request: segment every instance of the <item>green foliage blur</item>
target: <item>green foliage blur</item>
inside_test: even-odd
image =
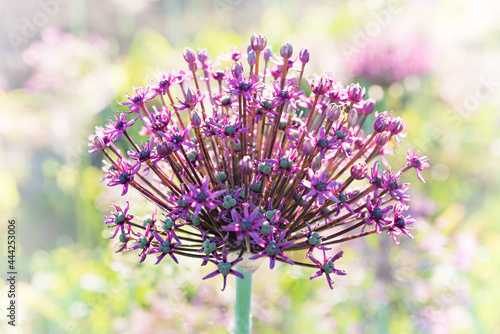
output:
[[[151,258],[139,265],[136,254],[115,254],[115,241],[110,241],[103,222],[111,203],[124,204],[119,191],[99,182],[102,156],[87,154],[87,136],[123,107],[117,104],[132,87],[147,84],[157,72],[183,66],[182,47],[207,48],[212,58],[229,50],[229,46],[246,46],[253,31],[264,33],[276,52],[284,41],[291,41],[296,51],[308,45],[312,55],[306,73],[331,72],[345,84],[360,81],[377,101],[377,110],[393,110],[405,120],[408,137],[395,149],[396,155],[390,160],[394,167],[404,163],[407,143],[430,157],[432,167],[422,173],[428,183],[421,184],[413,173],[404,179],[412,183],[413,211],[420,217],[414,228],[415,240],[405,239],[396,247],[390,237],[361,240],[342,247],[346,255],[337,264],[349,275],[335,278],[335,289],[330,291],[323,277],[310,281],[311,270],[278,264],[272,272],[265,261],[254,276],[253,321],[254,333],[494,333],[500,326],[495,306],[500,302],[499,267],[500,237],[495,205],[500,199],[498,166],[500,162],[499,108],[498,35],[493,1],[484,1],[481,10],[466,1],[443,1],[428,3],[369,1],[342,1],[334,5],[327,1],[207,1],[119,2],[74,0],[63,6],[27,43],[1,51],[12,64],[0,66],[0,151],[5,160],[0,166],[0,209],[2,216],[0,239],[6,240],[6,219],[14,216],[18,222],[18,326],[13,328],[1,320],[0,331],[9,333],[223,333],[232,330],[235,279],[231,279],[225,292],[220,292],[221,281],[200,279],[214,268],[199,266],[199,262],[183,258],[179,266],[168,260],[155,267]],[[428,69],[391,84],[349,72],[349,64],[358,52],[374,53],[365,41],[382,36],[397,36],[402,32],[420,34],[431,58]],[[14,22],[3,32],[20,34],[19,26]],[[2,276],[0,301],[6,300],[6,283]],[[393,42],[404,48],[407,34]],[[153,209],[146,204],[138,216]],[[103,5],[101,14],[91,8]],[[137,202],[138,194],[126,198]]]

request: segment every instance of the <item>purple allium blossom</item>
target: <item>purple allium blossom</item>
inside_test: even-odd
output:
[[[269,257],[270,261],[270,269],[274,268],[277,257],[278,258],[283,261],[290,264],[294,264],[294,262],[287,257],[285,255],[283,251],[287,248],[294,244],[294,241],[286,241],[286,231],[282,231],[279,235],[275,241],[274,233],[269,233],[268,237],[266,238],[258,245],[264,249],[264,250],[251,257],[250,260],[252,260],[263,257]]]
[[[234,232],[236,234],[237,240],[242,241],[247,236],[251,237],[255,242],[261,242],[260,233],[260,228],[264,220],[264,219],[258,210],[254,209],[250,214],[248,206],[245,206],[243,210],[243,216],[235,209],[231,210],[232,223],[221,228],[223,229],[221,230]]]
[[[227,258],[227,251],[225,246],[224,246],[221,253],[220,260],[208,260],[217,265],[218,269],[207,275],[202,279],[206,279],[222,274],[223,276],[223,285],[222,292],[225,288],[227,283],[227,276],[230,274],[240,278],[244,278],[243,274],[236,270],[232,269],[234,265],[244,259],[240,257],[230,262],[229,262]]]
[[[122,210],[119,206],[112,204],[112,205],[115,209],[117,212],[113,214],[114,215],[110,217],[106,217],[107,219],[104,223],[111,225],[108,227],[116,227],[114,232],[113,234],[110,238],[115,238],[119,230],[122,234],[126,232],[124,227],[126,223],[131,221],[132,220],[134,216],[127,213],[129,209],[129,203],[127,200],[126,204],[125,209]]]
[[[140,263],[145,262],[143,261],[147,258],[145,257],[153,250],[149,248],[152,247],[152,242],[155,237],[154,234],[154,230],[151,230],[151,225],[147,223],[146,228],[146,229],[144,234],[140,233],[137,234],[136,239],[136,245],[128,249],[127,251],[131,251],[139,249],[141,249],[140,256],[141,258],[139,262]]]
[[[294,161],[298,155],[299,154],[297,150],[288,151],[285,153],[283,153],[280,148],[278,152],[276,161],[278,162],[278,165],[275,167],[277,171],[282,171],[288,175],[286,176],[293,177],[298,172],[300,171],[300,167],[294,163]]]
[[[165,131],[166,127],[170,124],[171,120],[171,111],[164,106],[159,109],[154,106],[153,107],[154,112],[149,115],[150,116],[143,120],[144,125],[139,134],[145,136],[149,136],[155,131]]]
[[[383,177],[383,173],[380,170],[380,166],[378,161],[376,161],[367,175],[366,177],[374,188],[374,196],[378,198],[379,190],[384,188],[385,181]]]
[[[118,168],[110,172],[111,176],[111,180],[106,184],[109,186],[123,185],[122,196],[126,194],[128,190],[129,183],[134,180],[134,175],[139,171],[141,164],[137,163],[133,165],[128,164],[126,161],[120,161],[117,166]]]
[[[417,153],[416,149],[413,149],[413,151],[408,147],[407,151],[407,155],[408,167],[413,167],[415,170],[418,178],[421,182],[425,183],[425,181],[422,176],[420,172],[424,169],[429,167],[429,160],[427,156],[424,156],[420,157],[420,152]]]
[[[178,195],[173,195],[169,197],[169,201],[175,203],[172,208],[168,216],[176,220],[179,219],[187,220],[187,217],[191,215],[191,204],[189,194],[186,186],[182,186],[182,193]]]
[[[164,72],[160,72],[159,78],[153,80],[153,85],[149,86],[152,92],[152,98],[159,94],[165,95],[171,86],[182,83],[184,80],[184,76],[177,73],[174,71],[172,71],[167,74]]]
[[[190,188],[189,196],[186,197],[185,201],[192,203],[191,205],[194,209],[193,216],[198,216],[201,210],[204,206],[210,209],[214,208],[218,205],[222,205],[222,201],[217,200],[226,190],[213,191],[212,189],[209,189],[209,179],[206,175],[203,180],[200,188],[192,185],[189,186]]]
[[[315,133],[314,136],[314,142],[317,150],[319,151],[322,158],[325,158],[328,151],[331,150],[338,148],[340,145],[338,137],[333,138],[328,138],[324,127],[321,127],[316,135]],[[344,138],[345,136],[341,137]]]
[[[177,127],[168,127],[166,133],[159,133],[161,137],[167,141],[173,144],[174,152],[179,150],[183,146],[192,147],[196,147],[196,144],[187,139],[187,135],[188,135],[191,129],[191,123],[186,129],[182,130]]]
[[[213,79],[220,83],[228,78],[227,72],[223,70],[219,68],[220,69],[216,69],[214,68],[210,70],[209,73],[212,79]]]
[[[141,86],[133,89],[133,93],[128,93],[124,95],[129,101],[118,102],[121,105],[126,105],[130,107],[127,113],[135,112],[139,111],[146,101],[152,99],[154,94],[149,94],[149,85],[145,89]]]
[[[232,96],[233,95],[216,95],[212,97],[214,101],[217,106],[230,108],[231,109],[237,108],[238,103],[237,98]]]
[[[393,198],[403,202],[409,199],[409,195],[405,194],[410,185],[409,183],[399,183],[399,177],[402,175],[400,171],[398,172],[391,172],[390,170],[386,170],[383,174],[384,184],[383,182],[383,187]]]
[[[337,217],[340,213],[343,208],[344,209],[349,213],[353,214],[355,213],[350,204],[351,199],[355,198],[359,192],[353,191],[350,192],[342,192],[338,194],[337,195],[339,201],[334,208],[335,211],[336,209],[336,215]]]
[[[332,103],[344,103],[348,101],[348,96],[347,92],[345,88],[339,84],[332,84],[326,96],[329,98]]]
[[[114,204],[115,213],[106,219],[106,224],[115,228],[113,238],[120,234],[119,251],[139,251],[141,263],[150,254],[157,254],[156,264],[168,255],[176,263],[186,256],[199,259],[202,265],[213,262],[218,268],[205,279],[222,274],[225,288],[228,274],[243,278],[238,269],[260,258],[269,257],[271,270],[279,262],[311,268],[320,268],[311,278],[326,275],[328,283],[332,288],[331,274],[344,275],[333,264],[343,253],[327,258],[328,246],[387,231],[395,239],[402,234],[412,237],[408,226],[415,221],[405,212],[410,207],[409,183],[405,183],[406,172],[413,168],[422,182],[421,172],[429,166],[427,157],[409,149],[406,162],[393,169],[385,158],[403,136],[404,123],[396,113],[376,112],[376,102],[371,99],[364,100],[365,88],[357,84],[343,85],[329,74],[304,73],[311,56],[308,51],[301,51],[298,59],[293,59],[293,47],[286,43],[275,57],[276,69],[269,68],[273,54],[263,35],[255,34],[245,54],[237,47],[224,59],[232,62],[230,69],[222,70],[219,64],[211,61],[207,51],[186,49],[183,55],[189,67],[160,74],[148,88],[134,88],[123,104],[138,115],[130,121],[122,112],[104,128],[98,126],[94,135],[89,136],[90,152],[102,152],[106,160],[103,179],[110,186],[122,185],[122,195],[126,194],[130,185],[155,207],[153,217],[141,220],[128,213],[128,203],[124,210]],[[308,94],[298,90],[305,77],[313,78],[309,83],[313,92]],[[305,262],[289,260],[293,251],[306,251]],[[323,252],[323,262],[313,258],[317,252]],[[144,137],[139,143],[134,142],[137,134]],[[156,211],[164,216],[164,220],[156,219]],[[252,65],[239,61],[246,56]],[[375,120],[367,116],[375,112]],[[128,154],[121,153],[124,146]]]
[[[309,248],[306,254],[305,258],[307,259],[312,253],[315,249],[322,250],[328,250],[331,248],[327,248],[323,246],[321,246],[321,241],[324,237],[319,234],[319,232],[315,231],[312,230],[310,225],[308,223],[307,226],[308,231],[302,236],[301,237],[305,238],[305,240],[299,243],[294,244],[298,247],[303,246],[308,246]]]
[[[334,262],[343,256],[343,251],[339,252],[331,258],[327,257],[325,250],[323,250],[323,263],[310,256],[309,259],[321,268],[309,278],[312,279],[321,276],[325,273],[330,289],[333,289],[333,282],[329,274],[334,274],[343,276],[347,274],[341,270],[335,269]]]
[[[305,180],[302,181],[302,185],[306,187],[309,191],[307,193],[304,198],[305,199],[315,196],[317,196],[316,203],[318,207],[324,204],[327,199],[331,200],[333,202],[337,203],[339,202],[338,198],[334,195],[336,188],[341,185],[336,181],[332,181],[328,182],[327,179],[326,171],[318,171],[314,174],[311,169],[309,172],[310,180],[311,181]]]
[[[363,231],[366,226],[375,224],[375,230],[377,233],[381,233],[386,225],[390,222],[390,216],[387,214],[394,208],[391,206],[382,207],[382,197],[377,200],[372,200],[370,196],[368,196],[366,202],[366,211],[367,215],[365,216],[364,221],[366,225],[363,227]]]
[[[183,103],[179,98],[180,105],[174,105],[175,108],[180,111],[183,110],[187,109],[192,110],[199,103],[205,98],[206,94],[204,93],[200,94],[190,87],[185,91],[185,100]]]
[[[259,78],[253,75],[252,78],[245,78],[242,76],[238,76],[240,77],[235,77],[228,79],[228,87],[227,92],[236,95],[243,95],[247,100],[251,100],[253,94],[255,94],[262,89],[263,83],[259,81]]]
[[[289,104],[291,108],[296,109],[294,110],[299,110],[296,103],[296,98],[303,92],[297,92],[295,85],[289,85],[285,87],[281,87],[276,80],[273,85],[275,95],[273,102],[278,105],[281,105],[285,103]]]
[[[104,132],[108,135],[109,140],[116,141],[120,139],[123,133],[126,129],[134,124],[137,119],[138,119],[139,115],[136,115],[132,120],[128,121],[126,115],[122,112],[117,112],[117,116],[115,116],[116,121],[112,121],[110,117],[109,122]]]
[[[255,175],[254,182],[259,182],[262,178],[266,179],[267,182],[272,182],[271,178],[273,173],[274,175],[276,172],[274,168],[278,161],[274,159],[266,159],[261,162],[256,164],[254,168]]]
[[[140,147],[138,147],[138,151],[136,151],[129,149],[128,154],[131,159],[136,161],[140,163],[147,161],[154,161],[158,158],[157,154],[153,150],[155,144],[155,140],[154,138],[150,140],[149,140],[144,144],[141,142],[139,143]]]
[[[153,231],[154,238],[158,241],[158,247],[152,247],[148,252],[148,254],[152,254],[159,253],[156,264],[160,263],[161,260],[168,254],[177,264],[178,262],[173,251],[176,247],[180,245],[181,243],[178,237],[176,236],[174,231],[167,232],[165,238],[164,238],[159,234],[155,231]]]
[[[218,57],[219,60],[226,61],[239,61],[243,56],[244,58],[244,54],[242,53],[240,48],[232,47],[231,46],[231,50],[229,52],[223,53],[219,56]]]
[[[400,244],[396,237],[404,234],[414,240],[413,234],[412,236],[409,230],[414,229],[407,226],[415,222],[415,219],[409,215],[405,217],[402,213],[408,208],[404,204],[397,202],[394,207],[394,213],[393,222],[391,226],[387,230],[389,234],[391,234],[393,239],[396,244]]]
[[[216,251],[225,244],[230,234],[226,234],[224,238],[221,239],[213,237],[211,238],[207,238],[207,231],[202,234],[203,243],[202,244],[202,248],[198,250],[198,254],[203,252],[206,255],[202,258],[204,259],[201,265],[202,266],[206,265],[209,261],[211,257],[215,258],[215,259],[220,261],[222,259]]]
[[[237,116],[235,115],[228,117],[225,114],[220,120],[218,124],[220,126],[217,136],[219,139],[223,139],[227,137],[232,139],[236,144],[240,144],[239,138],[241,137],[240,133],[245,133],[249,129],[243,126],[243,122],[239,120]]]

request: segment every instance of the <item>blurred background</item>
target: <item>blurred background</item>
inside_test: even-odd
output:
[[[104,216],[110,212],[110,203],[124,203],[118,191],[101,184],[100,157],[87,154],[87,136],[120,108],[117,104],[133,86],[146,85],[157,72],[184,66],[182,47],[207,48],[213,57],[229,50],[229,46],[246,46],[252,33],[263,32],[276,52],[284,42],[291,42],[297,51],[308,46],[312,59],[305,72],[331,72],[344,83],[359,82],[368,87],[368,96],[377,99],[377,110],[392,110],[406,120],[408,136],[396,151],[395,162],[405,163],[406,145],[413,146],[430,157],[432,167],[422,173],[428,184],[421,184],[413,173],[404,179],[412,184],[412,212],[419,217],[413,239],[403,239],[398,247],[388,238],[367,238],[342,246],[345,256],[337,265],[349,275],[337,278],[333,292],[322,279],[310,281],[311,270],[281,265],[271,271],[264,265],[254,276],[253,313],[254,333],[500,333],[497,306],[500,302],[500,244],[499,193],[500,133],[500,24],[500,2],[492,0],[361,1],[237,0],[184,1],[178,0],[27,0],[0,2],[0,184],[0,244],[5,245],[8,218],[17,218],[18,317],[16,327],[7,326],[3,311],[8,299],[5,275],[0,278],[1,333],[225,333],[233,326],[234,278],[224,293],[220,291],[220,280],[200,280],[210,270],[184,258],[177,267],[169,262],[155,267],[149,260],[139,266],[135,255],[114,254],[115,242],[105,238]],[[6,247],[2,246],[2,259],[6,259]]]

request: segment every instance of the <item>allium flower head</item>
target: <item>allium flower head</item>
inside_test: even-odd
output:
[[[237,266],[258,263],[257,259],[268,258],[271,270],[279,262],[316,269],[311,279],[325,274],[329,286],[333,287],[330,275],[346,275],[333,264],[344,254],[339,250],[332,258],[326,254],[336,245],[370,235],[395,238],[404,235],[412,238],[408,225],[415,221],[406,212],[410,204],[409,184],[404,182],[405,172],[413,168],[423,182],[421,172],[429,166],[428,158],[409,149],[405,164],[392,169],[383,157],[392,152],[386,145],[398,141],[404,126],[401,118],[386,112],[376,113],[373,125],[363,126],[377,106],[373,99],[363,100],[366,90],[358,84],[342,85],[327,74],[303,74],[311,54],[302,48],[297,59],[293,59],[293,46],[287,42],[275,56],[277,68],[269,70],[268,63],[273,55],[264,35],[254,34],[245,55],[237,47],[220,59],[233,62],[229,69],[221,71],[205,49],[199,49],[197,54],[187,47],[182,54],[188,68],[161,73],[147,88],[134,88],[121,104],[129,107],[128,112],[138,112],[133,119],[120,112],[105,128],[97,127],[96,134],[89,136],[90,152],[102,152],[106,160],[104,179],[110,187],[120,186],[124,196],[132,187],[153,205],[153,217],[137,221],[129,212],[143,205],[134,201],[123,208],[113,203],[113,214],[106,219],[106,225],[114,228],[113,237],[120,233],[119,251],[139,252],[141,263],[149,255],[157,255],[156,264],[178,263],[184,256],[199,258],[201,265],[216,265],[215,270],[203,279],[222,275],[224,289],[228,275],[243,278]],[[310,77],[311,95],[299,90],[304,77]],[[305,251],[304,261],[292,261],[289,253],[294,251]],[[316,260],[316,252],[323,253],[323,261]],[[292,68],[298,59],[302,68]],[[136,133],[144,138],[135,143]],[[249,62],[239,61],[247,55]]]

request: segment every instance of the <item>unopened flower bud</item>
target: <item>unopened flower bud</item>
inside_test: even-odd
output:
[[[358,119],[358,115],[356,109],[352,108],[349,113],[348,118],[348,122],[349,126],[352,126],[357,123]]]
[[[193,126],[194,127],[200,127],[202,121],[196,109],[193,109],[192,113],[191,111],[191,123]]]
[[[235,61],[232,65],[231,72],[234,78],[237,79],[241,76],[244,70],[242,63],[239,61]]]
[[[374,122],[373,128],[375,132],[376,132],[380,133],[385,131],[388,125],[388,120],[386,116],[382,114],[378,115]]]
[[[386,132],[388,131],[384,132],[383,132],[376,135],[375,140],[376,145],[380,146],[384,146],[389,140],[391,136],[390,132]]]
[[[225,182],[227,179],[227,174],[224,172],[220,172],[216,174],[215,173],[215,177],[217,181],[221,182]]]
[[[158,156],[165,159],[169,157],[172,153],[174,149],[174,145],[170,142],[162,142],[156,146]]]
[[[188,156],[189,161],[194,162],[196,160],[198,153],[196,150],[192,150],[187,153],[187,158]]]
[[[250,66],[254,66],[256,62],[256,55],[255,50],[254,52],[253,50],[249,52],[248,55],[247,59],[248,63]]]
[[[281,47],[280,52],[280,54],[284,59],[288,59],[292,57],[293,53],[293,48],[291,44],[290,43],[286,43]]]
[[[303,144],[302,147],[302,152],[304,156],[308,156],[312,154],[313,153],[315,148],[314,145],[311,140],[307,139],[305,139]]]
[[[198,226],[201,225],[201,220],[199,216],[193,216],[192,214],[191,219],[191,221],[194,226]]]
[[[194,89],[190,87],[188,87],[186,91],[186,104],[192,105],[196,104],[197,100],[197,95]]]
[[[121,235],[120,233],[119,240],[119,241],[125,243],[129,241],[130,240],[130,236],[128,234],[124,233],[122,233]]]
[[[347,90],[348,92],[348,97],[350,101],[355,103],[360,102],[363,98],[365,94],[365,88],[363,88],[357,83],[355,84],[350,84]]]
[[[251,191],[256,192],[260,192],[262,187],[262,182],[258,182],[251,184],[250,189]]]
[[[183,56],[185,61],[189,64],[191,64],[195,62],[196,61],[196,57],[195,53],[191,48],[187,47],[186,46],[183,50]]]
[[[361,180],[365,178],[367,174],[367,168],[366,163],[362,162],[358,162],[351,167],[351,177],[357,180]]]
[[[317,156],[314,160],[311,167],[314,172],[316,172],[321,168],[322,164],[322,160],[320,156]]]
[[[394,135],[396,135],[400,133],[404,128],[404,123],[402,118],[398,117],[391,121],[388,127],[388,130]]]
[[[365,101],[361,110],[362,114],[365,115],[369,115],[374,112],[376,102],[374,99],[370,98]]]
[[[336,104],[333,103],[329,105],[328,106],[326,110],[326,116],[327,116],[329,120],[334,121],[338,120],[341,114],[342,108],[342,107]]]
[[[272,55],[272,48],[271,46],[267,46],[264,51],[263,54],[263,58],[265,61],[269,61],[271,59]]]
[[[306,48],[302,48],[299,54],[299,58],[302,63],[305,64],[309,62],[310,55],[308,49]]]
[[[198,59],[201,63],[204,63],[208,58],[208,53],[207,49],[197,49],[197,53]]]
[[[323,95],[328,92],[328,91],[330,87],[330,81],[323,75],[319,76],[321,77],[317,77],[315,76],[311,81],[310,79],[309,84],[313,93],[317,95]]]
[[[266,48],[267,42],[267,38],[263,35],[259,33],[260,34],[253,34],[251,37],[250,41],[252,49],[256,52],[260,52],[264,50]]]
[[[239,170],[240,174],[247,176],[251,175],[253,171],[252,164],[253,166],[250,156],[246,155],[247,156],[244,156],[240,162],[239,166]]]
[[[103,150],[104,150],[106,146],[105,143],[102,138],[96,135],[93,139],[93,145],[96,149]]]

